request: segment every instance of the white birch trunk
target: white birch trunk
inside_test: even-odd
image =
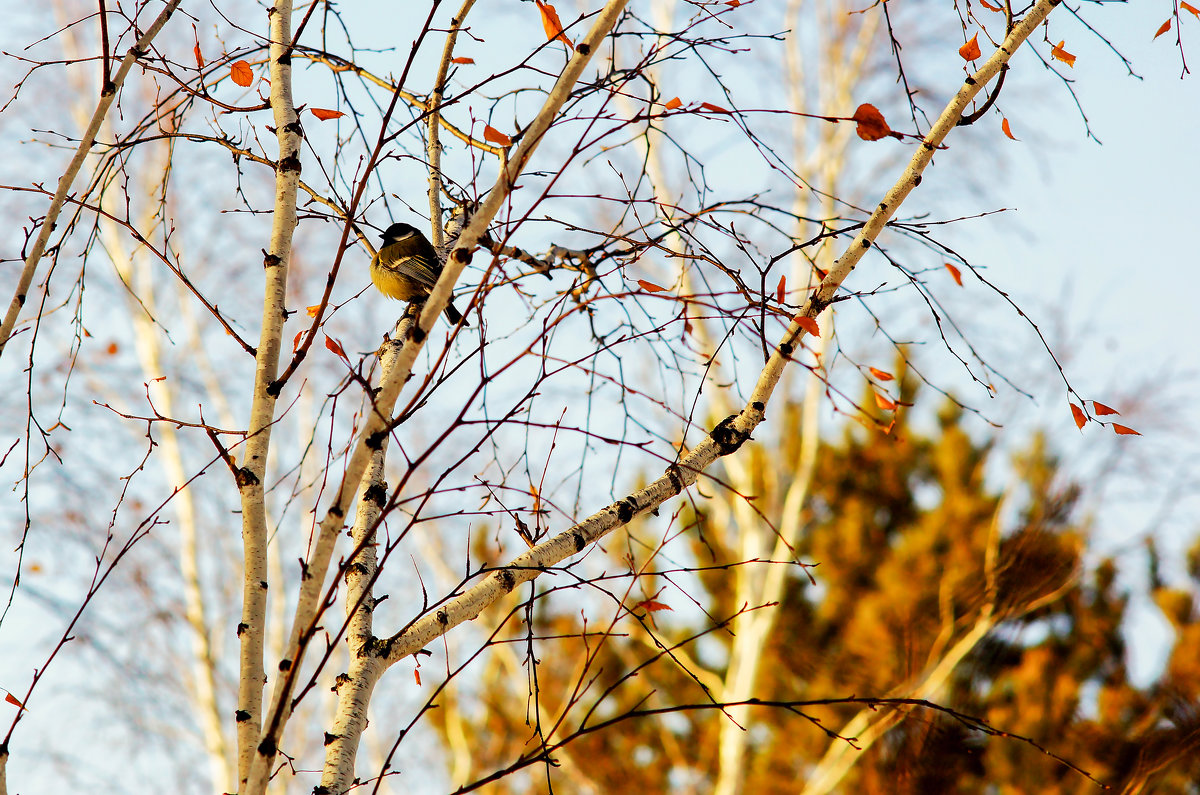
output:
[[[253,763],[264,755],[274,758],[275,748],[261,749],[263,688],[266,681],[263,659],[268,580],[266,506],[264,490],[268,452],[278,395],[272,387],[277,376],[285,314],[286,288],[293,233],[297,222],[296,200],[300,171],[299,153],[302,136],[291,93],[291,3],[284,0],[270,8],[270,100],[278,144],[275,200],[271,233],[264,266],[265,279],[262,324],[256,358],[254,388],[245,450],[239,474],[239,485],[243,517],[244,577],[242,618],[239,626],[240,654],[237,731],[239,793],[255,791],[248,784]]]

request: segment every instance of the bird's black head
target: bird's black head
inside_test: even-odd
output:
[[[391,243],[407,238],[413,235],[420,236],[420,232],[410,224],[404,223],[394,223],[387,228],[381,237],[385,245]]]

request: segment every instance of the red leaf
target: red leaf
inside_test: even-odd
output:
[[[667,110],[672,110],[681,107],[683,103],[681,101],[679,97],[675,97],[669,101],[664,105]]]
[[[310,108],[311,113],[318,119],[324,121],[339,118],[345,115],[343,112],[319,108]]]
[[[1004,9],[998,6],[995,6],[987,2],[987,0],[979,0],[980,4],[984,7],[991,11],[996,12],[1000,12]]]
[[[646,599],[634,605],[633,610],[644,609],[648,612],[656,612],[665,610],[670,611],[674,611],[669,605],[650,599]]]
[[[948,262],[943,265],[949,272],[957,285],[961,287],[963,284],[960,269]]]
[[[720,106],[707,102],[703,102],[700,107],[715,113],[729,114],[732,112]]]
[[[1010,124],[1008,118],[1003,118],[1002,123],[1002,130],[1006,136],[1015,141],[1020,139],[1016,139],[1011,130]]]
[[[1186,2],[1181,2],[1180,7],[1185,10],[1193,14],[1195,17],[1200,18],[1200,10]]]
[[[779,282],[777,286],[776,297],[778,303],[784,303],[786,295],[786,275],[781,275]]]
[[[732,7],[737,7],[741,5],[740,0],[726,0],[725,4]]]
[[[484,132],[484,139],[489,142],[505,146],[511,145],[512,141],[509,136],[497,130],[489,125],[485,125]]]
[[[652,293],[665,292],[667,289],[649,281],[638,279],[637,283],[645,290]]]
[[[897,404],[885,396],[877,392],[874,392],[875,403],[881,410],[894,410]]]
[[[4,700],[9,703],[17,706],[24,710],[25,708],[21,701],[14,696],[10,693],[6,692]]]
[[[574,50],[572,42],[566,37],[562,24],[555,8],[542,0],[535,0],[541,16],[547,39],[551,41],[559,40]]]
[[[457,57],[452,59],[452,63],[459,64],[473,64],[475,63],[474,59],[467,57]]]
[[[856,133],[862,140],[873,141],[881,139],[890,133],[890,129],[881,113],[872,104],[861,104],[850,119],[857,123]]]
[[[243,87],[249,87],[252,83],[254,78],[253,71],[249,63],[244,60],[235,61],[231,66],[231,78],[236,85]]]
[[[1116,434],[1121,435],[1142,435],[1138,431],[1123,425],[1113,423],[1112,427]]]
[[[1073,403],[1069,403],[1075,423],[1079,429],[1082,429],[1083,425],[1089,420],[1082,408]]]
[[[326,335],[324,335],[325,343],[325,347],[336,355],[345,360],[349,361],[340,343],[332,339]]]
[[[890,381],[894,380],[894,376],[890,373],[873,367],[869,367],[869,371],[873,376],[881,381]]]
[[[1168,18],[1157,31],[1152,39],[1156,39],[1160,36],[1169,31],[1171,27],[1172,19]]]
[[[202,70],[205,64],[198,40],[198,33],[194,22],[192,25],[193,28],[195,44],[194,49],[194,54],[197,64],[197,68]]]
[[[1071,54],[1063,49],[1065,40],[1051,47],[1051,54],[1055,59],[1059,60],[1073,68],[1076,59],[1075,55]]]
[[[1106,405],[1093,400],[1093,410],[1098,416],[1119,415],[1118,411]]]
[[[820,337],[821,335],[818,323],[815,319],[805,316],[800,316],[795,319],[799,326],[810,334],[816,337]]]
[[[958,51],[961,57],[967,61],[973,61],[981,57],[981,50],[978,41],[978,33],[973,38],[960,47]]]

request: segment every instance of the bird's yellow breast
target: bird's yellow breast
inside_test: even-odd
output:
[[[412,279],[380,265],[373,261],[370,270],[372,281],[379,291],[390,298],[403,301],[411,301],[426,296],[429,292]]]

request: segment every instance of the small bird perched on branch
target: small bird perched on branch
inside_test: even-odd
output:
[[[431,243],[419,230],[407,223],[395,223],[388,227],[382,235],[383,244],[371,261],[370,270],[372,281],[379,291],[390,298],[405,301],[422,301],[428,297],[443,269],[443,265]],[[464,319],[453,304],[448,302],[443,312],[450,323],[456,325]]]

